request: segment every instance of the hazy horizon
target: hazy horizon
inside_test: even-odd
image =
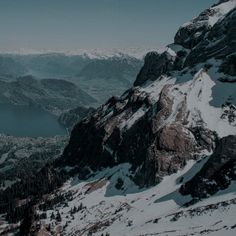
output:
[[[151,48],[159,48],[169,43],[173,42],[173,37],[180,25],[196,16],[203,10],[217,1],[213,0],[182,0],[177,3],[176,1],[156,0],[145,1],[139,0],[102,0],[98,1],[92,0],[71,0],[70,2],[61,0],[43,0],[39,1],[33,0],[23,0],[19,1],[11,0],[2,0],[0,3],[0,26],[1,30],[0,47],[0,52],[25,51],[39,51],[43,50],[50,51],[72,51],[84,49],[89,50],[102,49]]]

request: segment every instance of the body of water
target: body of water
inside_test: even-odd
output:
[[[35,107],[23,106],[6,105],[0,104],[0,133],[9,134],[9,135],[18,136],[25,137],[23,136],[36,137],[40,136],[45,137],[59,135],[66,135],[66,129],[58,123],[57,117],[47,112]]]

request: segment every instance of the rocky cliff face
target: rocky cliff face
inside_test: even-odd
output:
[[[224,94],[215,94],[214,91],[222,85],[216,81],[228,73],[233,76],[234,66],[225,64],[224,58],[234,51],[234,42],[236,37],[234,30],[235,1],[223,1],[202,13],[197,18],[181,27],[176,35],[174,44],[168,46],[164,52],[151,52],[146,56],[144,65],[133,85],[141,87],[133,87],[119,98],[113,97],[102,106],[91,116],[77,124],[73,130],[69,144],[65,150],[62,159],[63,165],[78,166],[81,178],[85,178],[95,171],[105,167],[112,166],[126,162],[131,163],[131,175],[133,180],[141,186],[149,186],[157,183],[166,175],[176,172],[184,166],[187,160],[197,158],[207,151],[213,151],[219,138],[236,133],[235,123],[229,120],[229,108],[235,101],[235,92],[224,84]],[[214,101],[220,99],[222,108],[211,105]],[[227,98],[232,98],[229,103]],[[221,43],[225,44],[224,48]]]
[[[160,54],[156,52],[151,52],[146,55],[144,65],[137,77],[137,78],[134,83],[134,86],[142,85],[145,81],[149,80],[150,81],[157,80],[155,79],[163,74],[169,73],[174,68],[174,64],[176,57],[175,53],[172,52],[172,55],[168,50]]]
[[[236,169],[236,136],[231,135],[223,138],[218,141],[215,149],[213,154],[197,175],[194,176],[191,180],[181,187],[180,192],[185,195],[190,194],[195,198],[201,198],[206,197],[215,193],[220,190],[226,189],[230,185],[232,180],[236,180],[235,167]]]
[[[228,13],[234,8],[236,4],[234,0],[228,0],[224,1],[220,1],[216,4],[202,12],[199,16],[195,18],[191,21],[186,23],[182,26],[180,28],[176,34],[175,37],[175,44],[178,44],[188,49],[192,49],[200,43],[206,39],[212,30],[214,31],[216,30],[212,28],[217,28],[216,24],[222,24],[221,22]]]
[[[236,31],[236,10],[232,9],[222,20],[218,20],[210,29],[205,35],[203,40],[202,40],[196,45],[188,56],[186,62],[186,66],[191,66],[200,63],[204,62],[212,58],[221,59],[224,61],[229,60],[233,55],[236,49],[235,37]],[[224,72],[230,72],[231,69],[228,70],[224,70]],[[229,67],[231,67],[233,63],[230,63]],[[226,2],[222,4],[227,4]]]

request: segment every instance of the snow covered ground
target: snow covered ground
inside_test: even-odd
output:
[[[43,227],[51,223],[51,229],[61,230],[62,235],[103,235],[109,234],[113,236],[161,235],[218,235],[228,235],[232,236],[236,234],[236,224],[235,220],[236,210],[236,183],[231,184],[227,191],[222,191],[210,198],[188,207],[182,206],[191,200],[190,196],[183,197],[178,191],[181,184],[189,180],[203,165],[207,161],[207,157],[197,162],[193,161],[189,161],[184,169],[175,174],[164,178],[162,182],[154,187],[146,189],[140,189],[132,182],[128,176],[129,164],[123,164],[113,168],[103,170],[92,177],[88,181],[82,182],[76,178],[69,181],[62,187],[61,194],[66,195],[70,194],[72,196],[65,206],[60,204],[56,205],[51,209],[47,211],[47,219],[41,221]],[[61,222],[51,218],[52,212],[55,216],[59,212],[62,218]],[[117,182],[121,179],[123,184],[118,187]]]

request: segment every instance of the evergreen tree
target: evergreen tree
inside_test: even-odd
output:
[[[30,234],[30,229],[33,221],[34,213],[34,212],[32,208],[26,208],[24,212],[24,216],[22,221],[20,225],[20,236],[26,236]]]
[[[56,220],[59,222],[61,222],[61,216],[59,211],[57,211]]]

